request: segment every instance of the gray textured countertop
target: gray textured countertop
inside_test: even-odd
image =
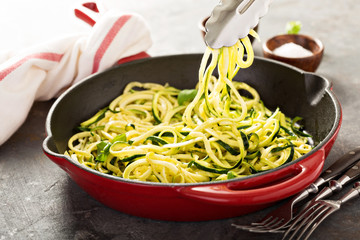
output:
[[[45,135],[44,126],[47,113],[53,101],[35,103],[25,123],[4,145],[0,146],[0,240],[11,239],[177,239],[282,239],[280,234],[257,234],[240,231],[230,225],[234,223],[246,224],[260,218],[276,206],[254,213],[230,219],[201,222],[187,222],[181,223],[150,220],[127,215],[108,208],[92,198],[80,188],[58,167],[43,154],[41,147]],[[360,3],[356,0],[333,1],[329,0],[314,1],[310,0],[275,0],[268,14],[260,21],[259,34],[262,40],[284,31],[285,23],[291,20],[300,20],[303,25],[302,33],[317,37],[322,40],[325,47],[325,54],[317,73],[326,77],[333,83],[333,90],[342,105],[343,115],[343,123],[337,140],[326,162],[327,166],[344,153],[359,145],[360,141],[360,112],[360,66],[359,62],[360,46],[360,29],[358,25],[360,21]],[[202,53],[205,47],[198,29],[198,22],[209,13],[217,1],[193,0],[176,1],[172,0],[134,0],[132,1],[108,1],[109,6],[137,11],[146,18],[153,34],[154,43],[149,52],[152,56],[187,53]],[[324,240],[333,239],[358,239],[360,234],[359,221],[360,217],[359,198],[344,205],[342,210],[334,214],[315,231],[310,239]],[[261,43],[254,43],[256,55],[261,56]]]

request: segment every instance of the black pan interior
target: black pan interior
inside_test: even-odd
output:
[[[66,149],[68,139],[75,133],[74,129],[83,121],[89,118],[100,109],[107,105],[122,92],[127,83],[133,81],[158,83],[163,84],[168,83],[172,86],[181,89],[194,88],[198,80],[198,73],[202,55],[198,54],[169,56],[144,59],[120,65],[102,73],[93,76],[67,90],[63,95],[59,97],[50,110],[47,121],[48,134],[53,136],[55,145],[51,151],[62,154]],[[253,64],[250,68],[240,70],[235,80],[246,82],[256,89],[267,107],[274,110],[278,107],[287,115],[291,117],[299,116],[303,117],[306,130],[313,135],[313,140],[318,143],[324,140],[332,130],[339,119],[339,106],[337,101],[328,89],[329,83],[326,79],[310,73],[304,73],[292,67],[261,58],[256,58]]]

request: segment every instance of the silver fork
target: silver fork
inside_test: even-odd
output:
[[[236,228],[252,232],[256,232],[260,233],[265,232],[272,232],[274,233],[279,232],[283,232],[281,229],[287,226],[293,218],[295,214],[295,210],[294,205],[304,199],[312,193],[318,192],[318,188],[322,183],[322,178],[319,178],[307,188],[295,196],[289,201],[283,205],[271,212],[258,222],[251,223],[251,225],[237,225],[233,224]]]
[[[318,179],[307,188],[293,197],[293,198],[283,205],[276,209],[271,212],[258,222],[251,223],[251,225],[241,225],[233,224],[236,228],[253,232],[283,232],[283,229],[290,226],[291,221],[294,217],[298,213],[306,206],[306,204],[301,208],[296,211],[294,207],[295,205],[313,193],[317,193],[319,191],[319,187],[325,183],[336,177],[352,166],[360,159],[360,147],[358,147],[345,154],[340,158],[326,170],[324,171]]]
[[[297,237],[298,240],[305,236],[304,240],[307,240],[317,227],[330,215],[335,212],[339,210],[342,204],[356,197],[360,196],[360,181],[357,181],[352,189],[340,199],[336,201],[334,200],[319,200],[315,202],[312,206],[308,208],[307,215],[297,227],[293,233],[288,240],[293,240],[299,230],[303,229]],[[286,239],[286,233],[282,239]]]
[[[299,231],[299,227],[298,226],[302,223],[304,219],[308,219],[310,214],[313,214],[312,209],[314,208],[314,204],[315,204],[320,200],[331,195],[332,195],[333,192],[337,192],[341,190],[344,185],[355,179],[360,176],[360,161],[353,166],[343,175],[337,180],[331,180],[328,187],[323,188],[321,192],[311,200],[307,207],[302,210],[293,220],[291,225],[287,230],[284,235],[284,239],[289,235],[291,231],[294,231],[293,235],[294,235]]]

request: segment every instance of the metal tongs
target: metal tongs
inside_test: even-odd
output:
[[[270,4],[273,0],[220,0],[219,4],[214,9],[210,17],[207,21],[205,25],[206,30],[205,41],[208,46],[215,49],[225,46],[226,47],[233,46],[238,40],[238,39],[246,37],[249,33],[250,29],[253,29],[258,23],[260,18],[264,16],[267,12]]]

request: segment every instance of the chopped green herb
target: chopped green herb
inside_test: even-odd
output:
[[[197,93],[197,90],[195,89],[187,89],[180,91],[180,92],[177,99],[179,105],[183,105],[187,102],[191,102],[195,97]]]
[[[111,148],[111,143],[106,142],[102,141],[101,142],[97,144],[97,157],[94,159],[101,162],[104,162],[108,156],[110,152],[109,153],[110,146]]]
[[[236,178],[236,175],[231,171],[230,170],[227,174],[227,179],[232,179]]]
[[[287,34],[298,34],[300,32],[302,25],[300,21],[291,21],[286,24],[286,30]]]
[[[126,142],[126,134],[124,133],[119,135],[118,135],[112,139],[114,140],[111,141],[111,143],[120,142]]]

